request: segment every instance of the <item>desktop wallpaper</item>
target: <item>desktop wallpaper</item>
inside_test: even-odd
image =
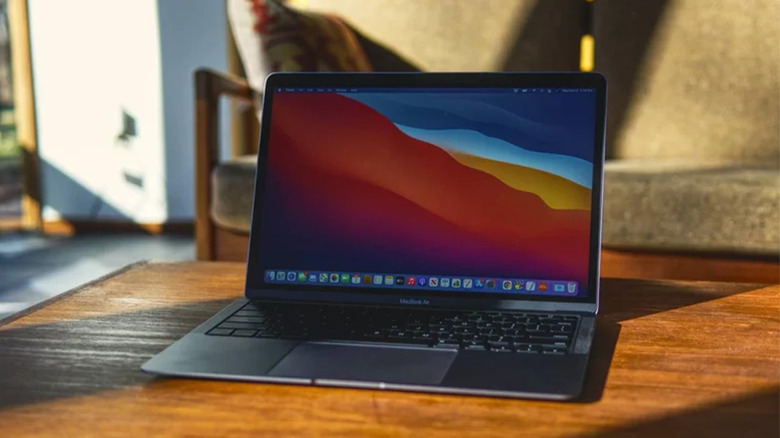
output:
[[[441,275],[491,276],[579,281],[581,294],[587,293],[595,98],[593,93],[518,94],[464,90],[449,92],[408,91],[339,93],[279,92],[274,94],[269,137],[268,163],[261,217],[259,266],[263,269],[299,269]]]

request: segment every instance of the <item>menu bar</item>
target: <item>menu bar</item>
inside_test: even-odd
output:
[[[280,87],[275,89],[277,93],[342,93],[382,93],[386,92],[397,93],[445,93],[449,94],[456,93],[461,94],[465,93],[480,94],[490,93],[513,94],[549,94],[572,93],[593,93],[595,89],[589,88],[563,88],[559,87],[537,88],[522,87],[514,88],[365,88],[343,87]]]

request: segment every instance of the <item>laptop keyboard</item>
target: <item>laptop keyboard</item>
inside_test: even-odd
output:
[[[343,341],[360,341],[407,344],[437,348],[444,348],[511,353],[568,354],[580,319],[575,315],[486,311],[464,311],[328,305],[323,305],[258,302],[250,302],[208,331],[207,335],[242,337]]]

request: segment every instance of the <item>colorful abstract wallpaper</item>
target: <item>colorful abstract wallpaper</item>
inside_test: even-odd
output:
[[[594,133],[594,93],[519,94],[465,90],[449,92],[408,90],[391,92],[322,93],[292,92],[274,94],[269,137],[268,165],[262,202],[259,265],[263,269],[299,269],[433,275],[489,276],[578,281],[581,294],[587,293]]]

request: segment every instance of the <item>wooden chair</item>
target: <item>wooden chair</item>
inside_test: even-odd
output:
[[[211,179],[212,172],[219,162],[219,102],[221,97],[227,97],[251,107],[255,93],[244,78],[207,69],[200,69],[194,73],[195,93],[195,124],[196,128],[195,161],[195,228],[196,256],[198,260],[246,260],[248,235],[218,227],[211,218],[211,201],[213,197]],[[249,140],[232,149],[233,158],[251,153],[256,141]],[[256,134],[252,137],[252,125],[256,123],[244,123],[244,127],[249,132],[244,138],[257,138]]]

